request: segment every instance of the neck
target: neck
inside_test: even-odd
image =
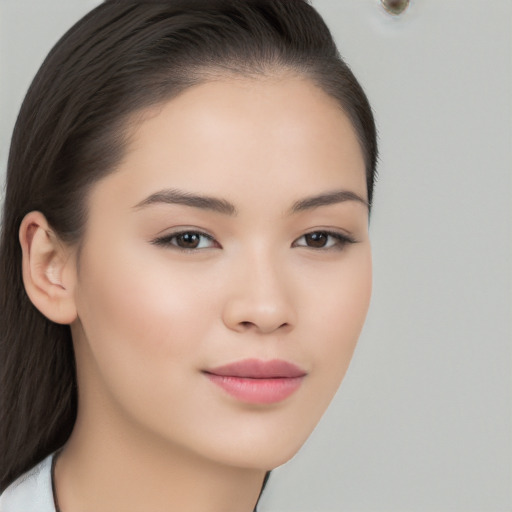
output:
[[[106,424],[100,426],[88,424],[79,414],[72,435],[58,457],[55,468],[55,493],[61,512],[110,512],[117,509],[126,512],[154,511],[163,512],[178,510],[196,512],[253,512],[265,474],[264,470],[238,468],[208,460],[179,446],[173,446],[162,440],[144,439],[127,429],[121,431]]]

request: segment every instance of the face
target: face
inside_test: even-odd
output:
[[[369,305],[371,282],[371,265],[364,160],[354,130],[336,102],[306,79],[286,76],[274,79],[230,79],[199,85],[152,111],[134,128],[127,153],[118,170],[95,185],[88,199],[89,214],[76,277],[75,300],[79,319],[71,326],[77,360],[81,413],[92,424],[113,425],[220,463],[268,470],[288,460],[306,440],[333,397],[347,369]]]

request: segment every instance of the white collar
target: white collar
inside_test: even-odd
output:
[[[0,496],[0,512],[56,512],[53,494],[51,469],[54,454],[51,454],[38,464],[22,475],[7,488]]]

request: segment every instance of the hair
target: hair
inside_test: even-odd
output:
[[[306,0],[107,0],[75,24],[52,49],[34,79],[23,102],[13,133],[8,163],[0,255],[0,493],[19,476],[65,443],[74,427],[78,405],[75,363],[70,327],[50,322],[31,303],[23,287],[21,266],[22,256],[17,234],[22,220],[29,211],[40,210],[60,239],[72,244],[80,241],[87,218],[85,199],[89,190],[99,179],[116,170],[128,144],[128,128],[136,113],[169,100],[194,85],[229,77],[250,77],[273,76],[284,71],[309,79],[338,102],[355,129],[365,162],[368,199],[371,204],[377,157],[376,129],[370,105],[360,85],[341,57],[325,22]]]

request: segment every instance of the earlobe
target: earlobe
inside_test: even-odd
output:
[[[76,318],[76,309],[74,297],[75,279],[76,281],[75,262],[72,252],[56,235],[50,227],[44,215],[40,212],[33,211],[27,214],[20,225],[19,238],[22,249],[22,268],[24,285],[28,296],[36,308],[51,321],[62,324],[71,324]]]

